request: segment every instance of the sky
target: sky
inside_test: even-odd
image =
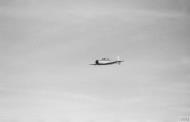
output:
[[[176,122],[187,121],[190,114],[190,41],[190,4],[189,0],[101,0],[0,0],[0,54],[1,58],[0,63],[0,121],[7,122],[94,122]],[[118,55],[125,61],[121,65],[99,66],[93,66],[89,65],[97,59],[104,57],[115,59]]]

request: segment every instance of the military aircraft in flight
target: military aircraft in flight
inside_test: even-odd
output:
[[[117,60],[111,60],[108,58],[103,58],[99,60],[95,60],[95,63],[93,64],[89,64],[92,65],[106,65],[119,64],[122,62],[125,62],[121,60],[120,61],[120,57],[118,55]]]

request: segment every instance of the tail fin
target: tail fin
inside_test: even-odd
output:
[[[119,61],[121,61],[119,56],[117,56],[117,63],[120,65],[121,62]]]
[[[122,60],[121,60],[119,56],[117,56],[117,63],[120,65],[121,62],[125,62]]]
[[[117,56],[117,61],[121,61],[119,56]]]

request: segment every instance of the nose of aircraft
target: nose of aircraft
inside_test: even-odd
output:
[[[99,61],[97,60],[94,62],[97,64],[99,64]]]

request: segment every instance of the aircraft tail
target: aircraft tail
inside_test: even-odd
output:
[[[119,56],[117,56],[117,63],[120,65],[121,62],[125,62],[121,60]]]
[[[117,61],[121,61],[119,56],[117,56]]]

